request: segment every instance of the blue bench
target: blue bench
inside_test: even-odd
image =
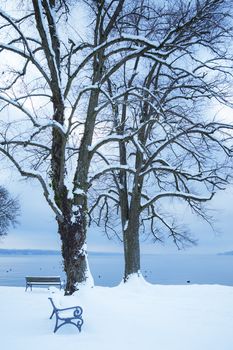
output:
[[[51,320],[54,314],[56,317],[56,321],[54,331],[54,333],[62,326],[65,324],[72,324],[78,328],[79,332],[81,332],[81,328],[83,324],[82,314],[83,312],[82,308],[79,306],[70,307],[66,308],[59,308],[55,306],[53,299],[50,297],[48,298],[52,304],[53,310],[50,318]]]

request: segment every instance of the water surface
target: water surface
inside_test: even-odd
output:
[[[144,276],[149,282],[157,284],[220,284],[233,286],[233,256],[221,255],[183,255],[175,254],[173,255],[146,255],[142,256],[142,267],[141,271]],[[60,255],[8,255],[0,256],[0,286],[25,286],[25,276],[29,275],[46,276],[58,275],[65,280],[65,275],[63,271],[62,262]],[[123,256],[120,254],[106,254],[89,253],[89,263],[96,285],[110,286],[114,286],[120,283],[123,275]]]

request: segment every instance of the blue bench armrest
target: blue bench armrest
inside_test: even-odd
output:
[[[55,313],[56,318],[56,322],[54,330],[54,334],[62,325],[69,323],[74,325],[78,328],[79,332],[81,332],[81,328],[83,324],[82,314],[83,312],[82,308],[80,306],[76,306],[65,308],[57,308],[54,303],[53,299],[50,297],[48,298],[53,306],[53,310],[50,319],[52,318]],[[69,310],[73,310],[73,315],[69,314],[65,314],[66,311],[71,311]],[[63,322],[61,323],[58,325],[59,322]]]

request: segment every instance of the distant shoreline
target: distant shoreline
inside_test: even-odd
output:
[[[61,255],[61,251],[57,250],[45,249],[8,249],[0,248],[0,257],[3,256],[13,256],[11,255],[18,256],[23,256],[46,255],[46,256],[50,255],[55,256],[59,256]],[[93,256],[122,256],[124,252],[106,252],[88,251],[88,255],[89,254]],[[233,256],[233,251],[224,251],[226,252],[222,252],[211,254],[189,254],[192,255],[208,255],[229,256]],[[155,256],[160,255],[160,254],[155,252],[156,253],[145,253],[141,255],[151,255]],[[162,254],[163,255],[176,255],[175,253],[169,254]]]
[[[62,254],[61,253],[59,250],[52,250],[34,249],[0,249],[0,256],[8,256],[15,255],[19,256],[26,255],[54,255],[58,256]],[[88,252],[89,254],[99,256],[99,255],[103,256],[116,255],[122,255],[122,253],[116,252],[96,252],[90,251],[92,252]]]
[[[4,255],[60,255],[60,251],[56,250],[51,250],[33,249],[0,249],[0,256],[2,255],[6,256]]]

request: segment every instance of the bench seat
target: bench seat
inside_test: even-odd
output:
[[[62,284],[60,276],[27,276],[25,277],[26,283],[26,287],[25,291],[27,291],[28,287],[30,287],[32,291],[32,286],[35,285],[40,285],[45,286],[43,285],[50,286],[59,286],[61,290],[62,286]]]

